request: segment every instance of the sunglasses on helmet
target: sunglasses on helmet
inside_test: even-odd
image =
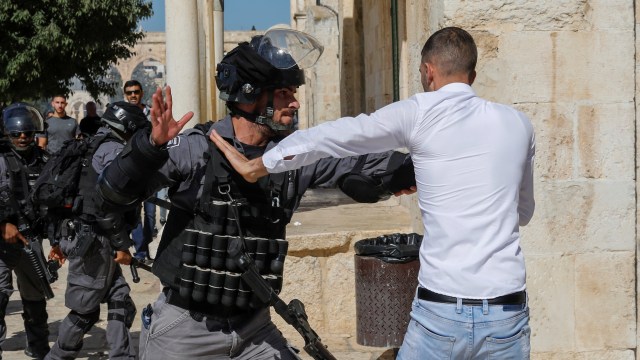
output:
[[[23,133],[27,138],[34,136],[35,131],[10,131],[9,134],[11,138],[20,138]]]

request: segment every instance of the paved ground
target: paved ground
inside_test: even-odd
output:
[[[338,360],[389,360],[395,358],[393,349],[364,347],[357,344],[355,338],[347,337],[338,337],[332,338],[320,335],[323,341]],[[22,310],[19,294],[14,294],[10,299],[7,311],[6,320],[8,329],[2,359],[16,360],[21,359],[31,359],[24,354],[25,337],[21,314]],[[138,314],[132,328],[132,334],[136,343],[138,338],[141,327],[139,313],[146,304],[154,301],[161,289],[158,280],[143,270],[139,270],[141,281],[137,284],[129,282],[132,289],[132,296],[138,309]],[[108,359],[108,348],[105,337],[107,304],[102,304],[100,320],[84,338],[84,347],[78,359]],[[64,305],[64,293],[66,286],[67,265],[59,270],[60,280],[51,285],[56,296],[48,302],[50,336],[49,340],[51,344],[55,341],[60,323],[68,313],[68,309]],[[342,225],[331,215],[332,211],[313,210],[309,210],[296,215],[298,223],[303,223],[294,230],[298,233],[305,231],[304,227],[309,226],[306,230],[311,232],[316,231],[314,223],[331,223],[331,228],[337,229]],[[385,216],[386,220],[379,218],[375,220],[376,226],[381,226],[380,221],[397,221],[391,216]],[[340,205],[340,209],[346,206],[354,209],[349,209],[349,213],[357,213],[358,205]],[[348,219],[342,226],[355,226],[353,219]],[[154,241],[151,247],[154,254],[158,241]],[[369,212],[376,208],[371,205],[365,205]],[[303,352],[302,358],[306,360],[312,358]],[[127,279],[131,280],[130,274],[127,270]],[[44,252],[49,253],[47,245]],[[298,343],[300,339],[296,339],[293,344]],[[388,210],[388,204],[382,207]],[[332,217],[330,221],[325,217]]]

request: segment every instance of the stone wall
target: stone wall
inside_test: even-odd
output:
[[[533,357],[537,359],[634,359],[637,344],[636,235],[637,220],[636,191],[636,94],[636,25],[635,2],[627,0],[567,0],[557,1],[440,0],[399,2],[400,73],[401,99],[421,90],[418,73],[419,51],[429,35],[443,26],[461,26],[475,37],[479,50],[478,76],[473,87],[481,97],[512,105],[527,114],[533,122],[537,139],[535,178],[537,209],[531,224],[522,229],[522,245],[527,261],[531,316]],[[373,110],[391,101],[389,0],[381,1],[344,0],[329,2],[338,12],[340,55],[352,47],[363,53],[361,58],[340,59],[340,94],[307,87],[317,101],[333,101],[340,104],[341,116]],[[413,197],[401,202],[411,211],[413,228],[421,232],[418,210]],[[315,1],[298,0],[298,9],[303,1],[310,10],[317,5]],[[356,68],[365,70],[346,77],[343,70]],[[311,29],[312,17],[307,15],[305,29]]]

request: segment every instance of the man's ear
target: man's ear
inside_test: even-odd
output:
[[[433,82],[434,68],[433,64],[427,62],[423,63],[425,64],[427,75],[429,82]]]
[[[477,74],[475,70],[472,70],[469,74],[468,78],[469,84],[470,85],[472,85],[475,80]]]
[[[429,87],[431,91],[435,91],[436,89],[434,79],[437,73],[437,69],[434,65],[434,64],[427,62],[425,62],[425,64],[427,72],[427,76]]]

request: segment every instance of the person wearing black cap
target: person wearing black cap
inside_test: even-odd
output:
[[[116,207],[134,203],[163,187],[168,187],[171,207],[153,266],[153,273],[160,278],[164,288],[157,301],[144,309],[139,349],[141,359],[298,359],[296,353],[271,321],[268,303],[261,301],[251,287],[243,280],[233,248],[241,243],[252,257],[260,273],[278,293],[282,287],[283,267],[288,244],[285,239],[285,230],[306,189],[338,187],[352,172],[371,174],[384,173],[393,164],[406,165],[407,154],[392,152],[359,158],[327,159],[302,169],[266,178],[258,184],[249,184],[236,175],[206,134],[213,128],[248,157],[259,156],[291,131],[300,105],[295,96],[297,88],[304,83],[303,68],[313,65],[322,52],[322,47],[309,35],[292,30],[276,29],[240,44],[226,55],[217,67],[216,83],[222,99],[226,100],[230,115],[215,123],[202,124],[177,135],[194,114],[188,113],[178,121],[173,120],[171,88],[166,87],[166,104],[159,88],[153,96],[151,134],[138,132],[131,141],[132,152],[118,156],[103,172],[98,188],[106,202]],[[388,197],[394,186],[381,182],[375,201]],[[412,166],[406,166],[411,174],[407,177],[413,179]]]
[[[16,281],[22,304],[26,343],[25,354],[34,358],[41,359],[49,352],[47,315],[45,295],[39,283],[38,278],[22,248],[29,245],[30,241],[37,242],[42,240],[43,229],[36,220],[42,215],[39,210],[34,208],[29,201],[29,192],[49,157],[48,153],[37,146],[34,139],[35,133],[43,130],[44,118],[33,106],[23,103],[15,103],[3,110],[0,126],[6,139],[0,140],[0,231],[2,239],[0,241],[0,359],[2,354],[2,348],[7,332],[5,317],[10,296],[14,292],[12,270],[16,275]]]
[[[131,263],[131,255],[128,249],[132,244],[129,233],[139,220],[140,212],[139,206],[127,211],[106,212],[101,210],[101,198],[96,196],[95,187],[98,178],[105,168],[128,144],[134,132],[149,126],[149,122],[142,110],[138,106],[122,101],[108,105],[102,117],[103,126],[88,141],[90,154],[90,165],[82,173],[78,187],[78,195],[74,201],[73,218],[67,222],[68,228],[66,232],[73,235],[60,240],[60,252],[50,254],[51,258],[68,258],[69,264],[65,304],[71,311],[61,323],[58,332],[58,337],[46,359],[75,359],[83,346],[83,337],[99,319],[101,303],[108,303],[106,338],[110,348],[109,359],[135,359],[135,352],[129,329],[137,312],[130,295],[130,288],[122,272],[120,264],[127,265]]]

